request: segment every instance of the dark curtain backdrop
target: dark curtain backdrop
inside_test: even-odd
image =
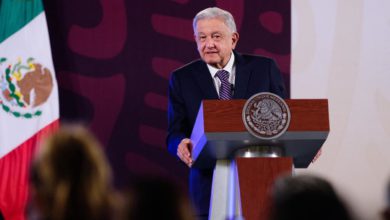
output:
[[[139,175],[160,175],[168,177],[185,186],[187,181],[187,168],[176,161],[166,150],[165,139],[167,123],[167,91],[169,75],[172,70],[199,57],[193,40],[192,19],[198,11],[211,6],[217,6],[231,12],[235,18],[240,36],[237,51],[242,53],[259,54],[275,58],[282,72],[288,89],[290,84],[290,55],[291,16],[289,0],[165,0],[153,1],[137,0],[133,1],[115,0],[44,0],[50,35],[53,57],[59,86],[61,122],[80,122],[85,124],[94,132],[105,147],[106,153],[113,168],[116,186],[121,186]]]

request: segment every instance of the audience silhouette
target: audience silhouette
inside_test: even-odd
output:
[[[386,195],[386,206],[382,213],[382,216],[384,220],[390,220],[390,179],[387,184]]]
[[[96,140],[87,130],[80,126],[74,125],[69,125],[62,128],[47,139],[43,145],[39,148],[36,156],[33,162],[31,172],[32,196],[32,208],[36,218],[47,220],[84,219],[95,220],[112,219],[114,207],[114,194],[111,184],[111,173],[109,165],[99,144]]]
[[[297,176],[285,176],[276,180],[271,194],[272,201],[270,219],[273,220],[310,220],[314,219],[319,220],[350,220],[352,219],[351,215],[343,202],[337,194],[331,184],[327,181],[319,177],[308,175],[299,175]]]
[[[158,177],[150,177],[146,178],[140,178],[131,184],[126,194],[125,215],[125,219],[134,220],[153,220],[158,219],[181,220],[194,220],[194,215],[189,200],[184,192],[176,185],[172,182],[166,179]]]

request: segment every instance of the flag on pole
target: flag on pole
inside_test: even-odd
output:
[[[14,220],[25,219],[25,212],[28,196],[28,183],[30,163],[37,145],[46,134],[50,133],[58,127],[59,111],[57,84],[54,71],[45,14],[41,0],[0,0],[0,7],[0,211],[7,220]]]

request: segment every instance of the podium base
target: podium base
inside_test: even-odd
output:
[[[254,219],[259,220],[263,220],[267,219],[269,210],[269,191],[275,179],[280,175],[292,173],[293,165],[292,158],[288,157],[272,158],[268,157],[252,157],[248,158],[242,157],[238,157],[233,160],[218,160],[214,170],[211,197],[210,206],[209,219],[220,219],[224,220],[228,219],[237,220],[242,219],[249,220]]]
[[[241,204],[239,192],[239,185],[237,172],[237,168],[235,160],[217,160],[214,170],[213,177],[211,197],[210,206],[209,219],[219,219],[226,220],[224,219],[238,220],[243,219],[241,213]]]

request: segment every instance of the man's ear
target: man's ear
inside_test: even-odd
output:
[[[239,34],[236,32],[235,31],[232,35],[232,46],[234,50],[236,46],[239,39]]]

